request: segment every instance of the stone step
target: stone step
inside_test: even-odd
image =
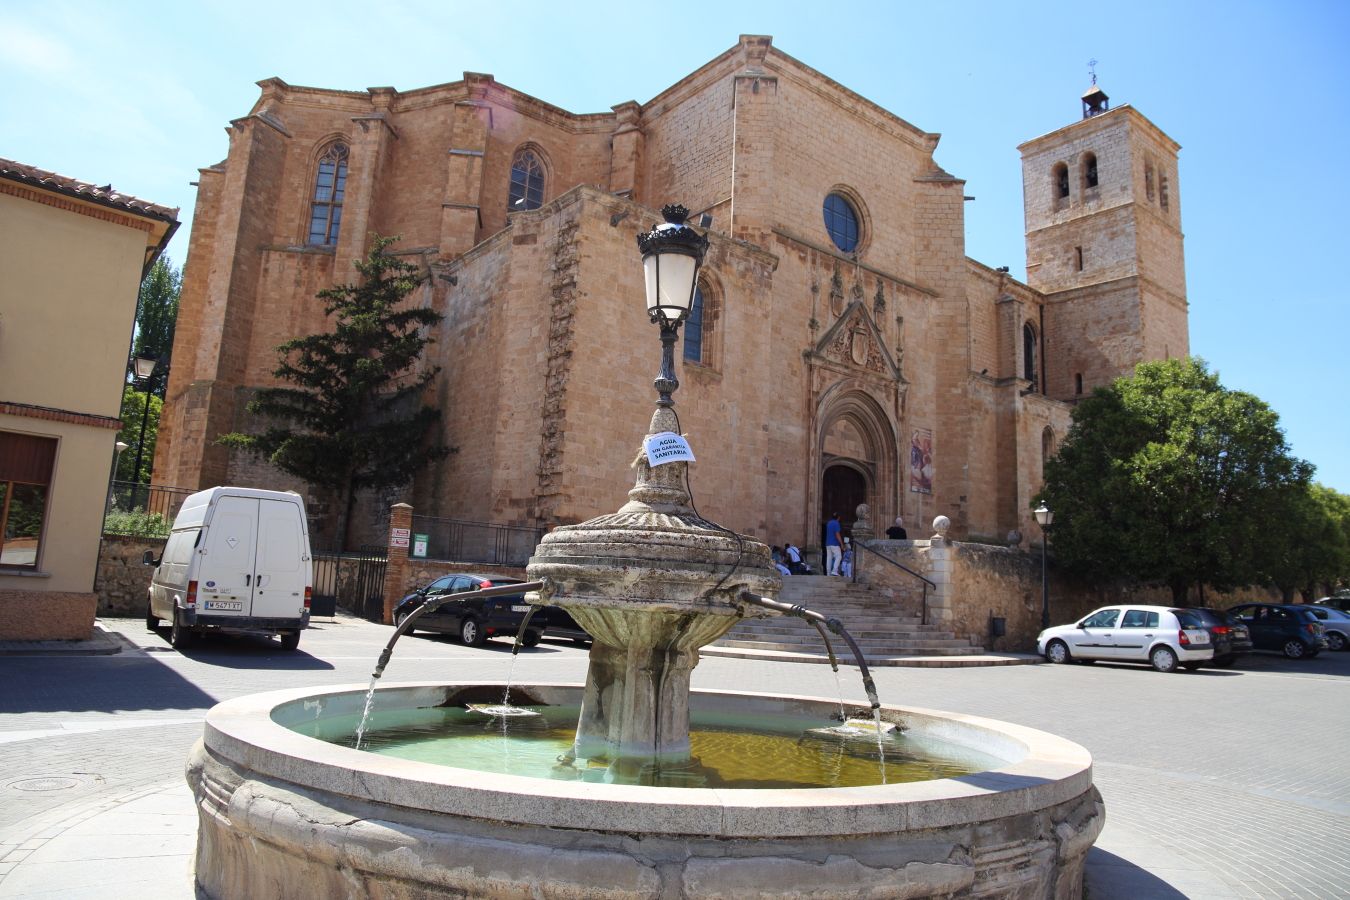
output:
[[[857,640],[872,639],[914,639],[947,640],[955,639],[955,635],[950,632],[934,630],[905,629],[857,629],[846,625],[847,632]],[[800,627],[780,626],[737,626],[729,631],[727,635],[775,637],[779,636],[816,635],[815,629],[806,624]]]
[[[962,647],[932,647],[865,646],[859,645],[865,656],[969,656],[983,653],[982,649],[966,645]],[[714,646],[723,648],[789,652],[802,652],[803,645],[793,643],[723,640],[717,642]],[[836,657],[847,660],[848,654],[846,649],[836,647]],[[825,655],[823,647],[816,651],[821,656]]]
[[[858,646],[866,652],[876,649],[900,649],[910,652],[919,650],[930,651],[946,651],[975,653],[982,652],[982,648],[974,648],[966,641],[955,640],[944,641],[902,640],[874,640],[870,641],[857,641]],[[824,652],[824,647],[818,636],[813,640],[803,640],[767,637],[743,636],[728,636],[717,642],[717,646],[728,646],[732,644],[760,644],[778,647],[790,646],[810,649],[816,652]],[[847,644],[840,640],[831,639],[831,643],[837,652],[847,652]]]

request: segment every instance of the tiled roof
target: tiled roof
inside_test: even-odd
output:
[[[6,159],[0,158],[0,177],[53,191],[141,215],[148,216],[176,223],[179,209],[166,207],[116,191],[111,184],[98,186],[72,178]]]

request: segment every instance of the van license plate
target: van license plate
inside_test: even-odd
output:
[[[243,601],[221,600],[207,600],[205,603],[205,609],[210,610],[241,611],[243,607]]]
[[[511,611],[524,613],[530,610],[530,605],[511,605]]]

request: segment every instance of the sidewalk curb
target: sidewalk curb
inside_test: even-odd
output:
[[[48,656],[53,655],[82,656],[115,655],[134,647],[119,635],[108,630],[101,621],[95,620],[90,638],[85,640],[0,640],[0,656]]]

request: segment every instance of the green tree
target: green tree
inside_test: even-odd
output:
[[[1271,535],[1275,550],[1270,561],[1269,578],[1282,592],[1288,602],[1299,592],[1307,602],[1330,591],[1350,574],[1350,498],[1320,484],[1311,484],[1302,489],[1293,488],[1283,497]]]
[[[1126,577],[1170,586],[1175,603],[1184,603],[1190,585],[1212,585],[1221,590],[1266,581],[1277,549],[1271,535],[1292,491],[1306,491],[1313,467],[1291,456],[1276,414],[1254,395],[1226,389],[1201,360],[1185,359],[1140,364],[1133,375],[1098,390],[1074,409],[1072,427],[1056,457],[1047,464],[1043,498],[1056,513],[1052,542],[1057,559],[1069,569],[1096,579]]]
[[[154,264],[143,280],[139,292],[132,356],[156,356],[160,361],[150,384],[150,391],[163,400],[166,390],[169,360],[172,350],[174,334],[179,306],[182,280],[180,272],[167,257],[161,256]]]
[[[277,347],[281,363],[272,374],[293,386],[261,389],[246,408],[270,423],[260,434],[231,433],[220,437],[219,443],[260,453],[279,469],[337,494],[339,515],[335,531],[340,544],[345,547],[353,502],[359,490],[404,484],[429,463],[452,451],[434,439],[441,413],[421,403],[422,390],[440,368],[417,366],[424,349],[432,340],[424,332],[443,318],[432,309],[406,306],[404,302],[425,279],[418,267],[385,251],[398,237],[376,237],[367,259],[357,262],[360,283],[339,285],[317,294],[333,324],[333,331],[294,339]]]
[[[162,399],[152,393],[149,397],[150,405],[146,416],[146,405],[147,393],[128,383],[124,388],[121,419],[122,426],[118,433],[118,441],[129,445],[117,458],[115,480],[128,482],[149,483],[156,445],[158,425],[163,405]],[[140,454],[141,463],[139,472],[135,469],[143,419],[145,423],[144,444]]]

